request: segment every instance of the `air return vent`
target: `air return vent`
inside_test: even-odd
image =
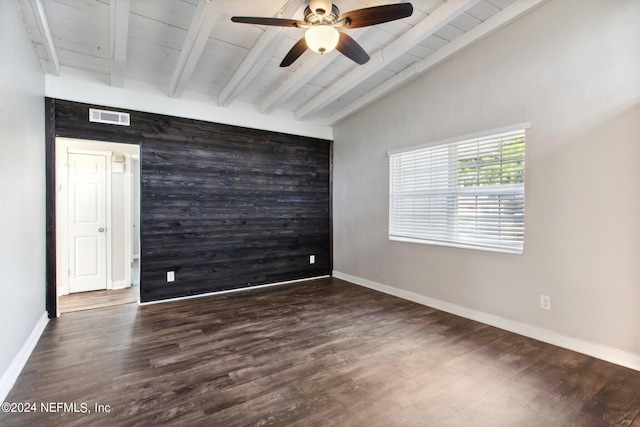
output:
[[[89,108],[89,121],[94,122],[110,124],[126,126],[130,126],[130,114],[128,113],[117,112],[95,109]]]

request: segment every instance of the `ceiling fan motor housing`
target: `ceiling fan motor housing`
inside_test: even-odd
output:
[[[339,9],[335,5],[331,5],[330,13],[323,12],[323,13],[314,12],[314,10],[309,7],[306,7],[304,12],[305,16],[305,23],[312,25],[330,25],[334,24],[338,21],[339,13]]]

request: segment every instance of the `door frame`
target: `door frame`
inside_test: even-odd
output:
[[[132,192],[131,199],[133,202],[135,194],[137,200],[137,203],[131,205],[132,212],[131,214],[132,222],[131,226],[133,230],[131,246],[132,252],[131,256],[132,260],[136,259],[140,260],[140,221],[141,217],[140,206],[141,187],[140,176],[140,154],[130,154],[131,174],[131,179],[130,186]],[[134,242],[134,236],[137,236],[137,251]],[[137,163],[137,167],[134,169],[134,163]],[[133,192],[137,187],[137,190],[134,195]]]
[[[135,213],[133,208],[138,207],[136,223],[140,225],[140,196],[142,191],[141,174],[141,163],[138,164],[137,176],[136,180],[131,179],[131,158],[140,159],[140,144],[134,144],[113,140],[91,139],[58,136],[54,133],[55,121],[47,115],[46,174],[46,200],[47,244],[46,251],[47,265],[46,306],[49,318],[60,317],[58,298],[60,282],[66,277],[68,290],[68,266],[65,274],[61,274],[61,258],[68,258],[68,246],[64,247],[64,239],[59,234],[59,227],[69,222],[63,215],[62,206],[69,203],[62,203],[57,199],[61,184],[68,184],[65,179],[59,180],[59,172],[66,172],[67,156],[65,147],[76,144],[70,149],[74,152],[92,154],[97,152],[111,154],[107,159],[106,177],[107,181],[106,195],[109,206],[107,210],[107,251],[108,259],[107,274],[108,286],[114,287],[112,255],[112,218],[111,214],[113,161],[116,157],[114,153],[121,152],[125,155],[124,204],[125,212]],[[125,234],[125,245],[130,245],[125,251],[132,255],[132,259],[124,258],[125,286],[132,285],[133,258],[133,236],[130,226]],[[133,185],[137,185],[137,200],[133,200]],[[136,228],[135,232],[140,242],[140,229]],[[130,216],[126,221],[133,225],[133,220]],[[51,104],[53,100],[47,98],[47,106]],[[139,290],[137,294],[138,304],[140,301]],[[135,147],[133,150],[125,147]],[[68,259],[63,261],[68,265]]]
[[[125,274],[125,288],[128,287],[133,286],[132,276],[133,262],[133,228],[134,216],[133,202],[133,173],[132,162],[131,160],[134,155],[130,153],[124,153],[125,162],[124,193],[124,208],[125,216],[124,220],[125,238],[124,258],[125,266],[124,270]]]
[[[56,215],[58,219],[56,223],[56,249],[57,253],[56,272],[57,279],[56,288],[56,297],[69,294],[69,243],[68,239],[69,233],[68,227],[69,219],[68,190],[69,167],[68,154],[82,154],[104,156],[106,163],[105,173],[106,245],[106,289],[113,289],[112,270],[112,222],[111,213],[112,209],[111,180],[113,151],[91,150],[72,147],[76,144],[91,141],[66,138],[56,138],[55,144],[56,154],[55,174],[56,178]]]

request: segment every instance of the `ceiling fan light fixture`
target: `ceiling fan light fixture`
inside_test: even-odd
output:
[[[317,53],[323,54],[330,52],[336,48],[339,40],[339,32],[334,27],[325,25],[318,25],[308,28],[305,34],[305,40],[309,49]]]

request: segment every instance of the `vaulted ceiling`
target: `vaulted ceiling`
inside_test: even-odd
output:
[[[173,99],[188,99],[196,95],[219,107],[239,110],[250,109],[264,115],[285,113],[296,120],[330,126],[454,55],[478,40],[530,12],[546,0],[411,0],[415,12],[409,18],[347,31],[371,56],[369,63],[358,65],[336,51],[321,55],[307,50],[292,66],[281,68],[279,64],[289,50],[305,34],[303,29],[258,26],[231,22],[231,16],[260,16],[302,19],[307,0],[18,0],[26,24],[45,73],[54,76],[78,70],[111,87],[128,89],[132,82],[145,82]],[[400,0],[337,0],[333,3],[343,12],[383,4],[398,3]]]

